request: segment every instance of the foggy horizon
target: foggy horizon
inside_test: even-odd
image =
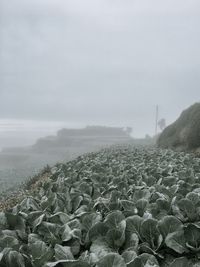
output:
[[[14,120],[18,124],[24,123],[24,130],[26,133],[31,121],[35,132],[37,136],[54,132],[63,127],[83,127],[87,125],[100,125],[124,127],[129,126],[133,128],[133,137],[144,137],[146,133],[152,136],[155,132],[155,106],[159,105],[159,118],[165,118],[168,125],[177,119],[181,112],[194,103],[200,101],[199,87],[200,83],[199,49],[200,33],[200,2],[196,0],[186,1],[179,0],[163,2],[156,0],[117,1],[109,0],[76,0],[58,1],[50,0],[10,1],[2,0],[0,4],[0,132],[2,137],[9,132],[13,137],[16,129],[2,128],[3,121],[10,123]],[[29,137],[31,143],[35,139],[34,135]]]

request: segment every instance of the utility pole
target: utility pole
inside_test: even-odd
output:
[[[156,115],[155,128],[155,135],[157,135],[158,129],[158,120],[159,112],[159,108],[157,104],[156,106]]]

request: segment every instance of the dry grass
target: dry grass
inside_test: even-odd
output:
[[[0,200],[0,212],[3,211],[5,211],[11,209],[25,198],[28,196],[32,195],[40,189],[40,185],[42,181],[44,181],[48,179],[50,174],[50,169],[51,168],[47,167],[37,175],[34,176],[26,181],[26,183],[22,185],[15,191],[9,193],[7,197],[3,197],[5,198],[2,200]]]

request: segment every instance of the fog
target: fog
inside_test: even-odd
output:
[[[33,143],[38,137],[53,134],[61,127],[81,127],[87,125],[133,126],[133,136],[138,137],[143,136],[147,133],[153,136],[155,127],[155,106],[159,104],[159,116],[165,118],[168,124],[174,121],[179,115],[183,109],[200,100],[200,55],[199,51],[200,41],[200,0],[171,0],[165,1],[155,0],[40,0],[1,0],[0,6],[0,147],[4,145],[24,145]]]

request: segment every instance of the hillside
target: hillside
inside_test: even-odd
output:
[[[172,124],[167,127],[161,134],[157,142],[158,146],[164,148],[171,148],[180,150],[193,151],[198,150],[200,147],[200,103],[195,103],[195,104],[191,106],[187,109],[183,111],[178,119]]]
[[[56,266],[73,267],[160,267],[176,267],[180,266],[187,267],[199,267],[200,229],[199,225],[200,219],[200,159],[189,154],[174,152],[170,150],[150,149],[139,149],[132,146],[119,146],[114,148],[104,149],[97,153],[89,153],[65,164],[61,163],[54,167],[45,179],[40,179],[34,191],[12,209],[0,213],[0,267],[52,267]]]
[[[99,149],[103,147],[121,143],[127,143],[132,139],[129,132],[125,129],[117,127],[93,126],[88,126],[81,129],[62,129],[58,131],[56,136],[51,136],[44,138],[39,139],[36,144],[32,146],[32,150],[43,153],[47,151],[53,151],[55,154],[58,149],[59,153],[61,149],[64,150],[72,148],[79,148],[80,150],[87,151],[88,148]]]

